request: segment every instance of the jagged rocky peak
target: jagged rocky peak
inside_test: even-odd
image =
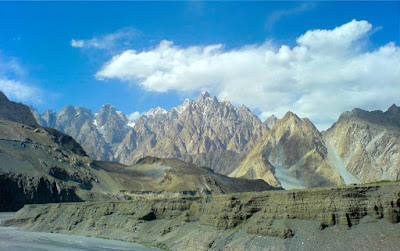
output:
[[[158,106],[158,107],[151,109],[148,111],[143,113],[143,115],[148,117],[154,117],[159,115],[163,115],[168,113],[169,112],[164,109]]]
[[[29,108],[32,114],[37,122],[40,126],[46,126],[46,122],[42,119],[38,111],[38,109],[37,111],[34,107],[30,106],[29,107]]]
[[[277,120],[277,117],[275,115],[271,115],[271,116],[267,118],[264,122],[264,124],[269,128],[267,129],[271,129],[275,124]]]
[[[121,162],[127,164],[133,164],[139,159],[147,155],[166,158],[174,157],[186,161],[193,162],[198,165],[212,167],[216,172],[229,173],[223,170],[232,166],[242,152],[251,148],[255,143],[267,130],[266,126],[262,124],[261,120],[246,107],[237,108],[227,101],[218,101],[217,97],[213,97],[207,92],[203,92],[194,100],[186,99],[182,104],[167,111],[161,108],[156,108],[144,113],[136,122],[135,126],[118,147],[114,156]]]
[[[207,98],[211,98],[210,94],[206,91],[204,91],[197,97],[196,101],[200,102],[206,100]]]
[[[128,119],[125,114],[124,115],[121,111],[117,111],[115,107],[110,104],[104,104],[96,115],[96,121],[99,126],[102,126],[111,120],[117,120],[119,124],[120,123],[122,122],[125,125],[129,122]]]
[[[247,112],[251,111],[250,110],[248,107],[243,104],[239,107],[238,111]]]
[[[112,144],[116,143],[120,143],[126,135],[130,128],[128,125],[129,121],[127,117],[121,112],[116,110],[115,107],[109,104],[104,104],[95,116],[96,119],[93,123],[97,128],[99,132],[103,135],[106,141],[107,142]]]

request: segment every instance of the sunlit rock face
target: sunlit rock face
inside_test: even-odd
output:
[[[359,109],[353,109],[352,111],[343,113],[335,124],[324,133],[325,141],[331,145],[333,151],[336,155],[338,161],[337,165],[341,165],[352,175],[363,182],[370,182],[380,180],[395,180],[400,179],[400,108],[393,104],[386,112],[378,111],[374,111],[370,112]]]
[[[254,179],[263,179],[272,185],[277,186],[281,186],[286,189],[338,185],[343,184],[341,177],[333,171],[332,167],[326,161],[328,153],[322,135],[308,119],[301,119],[289,111],[283,118],[277,121],[267,135],[263,137],[247,156],[235,171],[229,175],[233,177],[246,177]]]
[[[143,114],[136,122],[134,127],[126,136],[116,150],[114,158],[123,163],[130,164],[147,155],[161,157],[173,157],[213,168],[216,172],[228,173],[232,170],[232,166],[240,159],[242,155],[254,146],[257,139],[267,132],[267,126],[262,123],[260,119],[245,106],[237,108],[227,101],[219,101],[204,91],[196,100],[185,100],[183,104],[168,111],[159,108],[153,109]]]
[[[393,104],[386,112],[378,111],[370,112],[358,109],[343,113],[335,124],[325,132],[320,133],[308,119],[300,119],[294,114],[289,112],[281,119],[277,121],[271,129],[255,146],[238,166],[229,176],[236,177],[245,177],[253,179],[263,179],[272,185],[287,188],[298,188],[363,183],[384,180],[398,180],[400,176],[400,108]]]

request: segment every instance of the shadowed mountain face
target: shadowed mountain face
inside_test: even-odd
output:
[[[27,106],[13,102],[9,101],[7,97],[5,96],[3,92],[0,91],[0,118],[13,121],[35,127],[39,126],[37,122],[30,111],[30,110]]]

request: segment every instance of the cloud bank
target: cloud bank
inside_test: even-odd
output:
[[[208,90],[219,98],[225,98],[238,105],[244,104],[252,109],[261,111],[261,118],[264,119],[272,114],[279,116],[290,110],[303,117],[309,117],[320,129],[324,129],[335,121],[341,112],[357,107],[365,109],[385,109],[392,103],[400,101],[400,48],[393,43],[388,43],[378,48],[366,49],[373,26],[366,21],[354,20],[332,30],[310,30],[296,39],[297,45],[292,48],[285,45],[276,46],[270,41],[257,45],[247,45],[237,49],[227,50],[220,44],[182,48],[169,41],[162,41],[156,48],[146,51],[127,50],[115,56],[96,73],[97,79],[117,79],[138,85],[147,91],[164,92],[172,90],[180,92]]]

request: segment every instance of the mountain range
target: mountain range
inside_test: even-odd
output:
[[[162,198],[172,196],[194,196],[238,192],[261,191],[274,189],[262,180],[252,180],[241,178],[232,178],[219,174],[208,168],[202,167],[176,159],[165,159],[153,157],[146,157],[141,159],[134,165],[126,166],[116,162],[94,161],[89,158],[83,148],[71,137],[55,129],[38,125],[34,117],[27,106],[10,101],[1,91],[0,93],[0,211],[17,210],[25,204],[31,204],[55,202],[98,201],[111,200],[127,200],[143,196],[157,196]],[[106,113],[113,109],[109,106],[109,110],[102,111],[97,116],[96,123],[104,129],[105,141],[111,145],[117,136],[114,131],[109,132],[107,127],[111,122],[115,126],[119,122],[102,120],[102,114],[108,118],[113,116]],[[62,128],[74,129],[80,123],[84,126],[88,125],[87,121],[78,119]],[[72,109],[68,107],[62,110],[63,114],[80,116]],[[76,109],[84,116],[90,114],[88,110],[82,109]]]
[[[226,100],[219,101],[216,97],[211,97],[207,92],[203,92],[194,100],[186,99],[182,104],[167,111],[159,107],[145,112],[134,122],[129,121],[127,116],[110,105],[103,105],[98,113],[93,113],[86,108],[67,106],[57,113],[47,110],[42,114],[31,108],[33,114],[40,125],[55,128],[75,138],[93,159],[119,162],[123,164],[131,165],[145,156],[152,156],[162,158],[174,158],[212,168],[215,172],[235,177],[241,177],[249,179],[262,179],[274,187],[282,187],[286,189],[330,186],[386,180],[396,180],[400,178],[400,108],[393,104],[386,112],[378,111],[365,111],[357,108],[342,114],[337,121],[328,130],[321,132],[306,118],[301,118],[289,111],[279,120],[273,115],[263,122],[243,104],[239,109]]]

